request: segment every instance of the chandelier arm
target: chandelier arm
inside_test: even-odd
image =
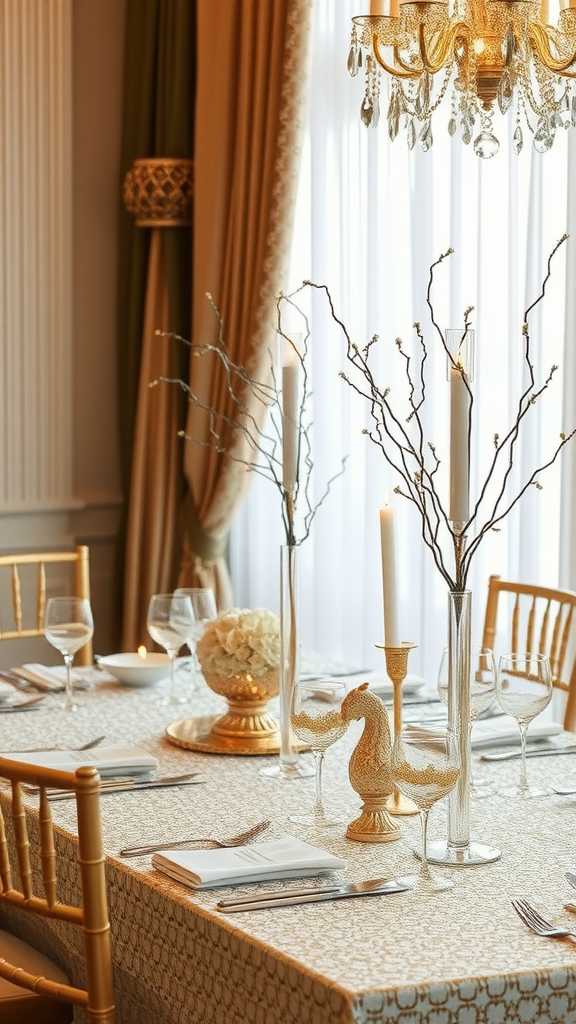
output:
[[[422,69],[411,69],[401,61],[398,54],[397,47],[394,47],[394,55],[395,61],[398,61],[399,67],[393,67],[387,64],[382,55],[378,37],[375,33],[373,36],[373,49],[374,55],[379,65],[389,74],[395,77],[409,79],[415,79],[421,76]]]
[[[462,35],[464,43],[468,43],[469,28],[464,22],[459,22],[451,26],[445,31],[441,32],[432,54],[429,54],[424,35],[424,25],[421,21],[419,29],[419,42],[421,58],[425,69],[433,74],[449,63],[449,59],[455,59],[454,49],[457,38]]]
[[[530,39],[533,49],[535,49],[540,60],[549,71],[562,74],[570,78],[576,78],[576,72],[569,72],[567,69],[573,64],[576,59],[576,50],[567,60],[559,60],[553,56],[550,46],[548,35],[545,28],[537,23],[532,22],[528,26],[528,30]]]

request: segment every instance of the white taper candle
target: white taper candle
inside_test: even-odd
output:
[[[469,454],[469,420],[470,398],[468,389],[459,369],[452,367],[450,371],[450,504],[449,519],[454,523],[466,523],[469,518],[469,495],[470,477]]]
[[[398,617],[398,594],[396,548],[395,524],[394,509],[387,504],[380,511],[380,522],[382,565],[384,616],[385,647],[399,647],[401,644]]]
[[[301,366],[295,340],[293,344],[287,341],[282,370],[282,433],[283,455],[283,486],[285,490],[291,491],[295,488],[298,477],[300,398],[300,374]]]

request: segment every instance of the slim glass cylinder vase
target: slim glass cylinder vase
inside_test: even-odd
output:
[[[314,767],[303,762],[298,753],[298,743],[291,726],[291,707],[299,676],[298,592],[298,547],[294,545],[283,545],[280,549],[280,628],[281,632],[279,681],[280,723],[280,746],[279,763],[273,767],[260,769],[262,775],[287,779],[309,777],[315,774]]]
[[[486,844],[472,841],[470,837],[471,729],[470,690],[471,674],[471,618],[472,596],[470,591],[449,592],[448,613],[448,652],[449,665],[448,688],[448,725],[460,754],[461,770],[458,782],[448,797],[448,823],[446,840],[428,844],[428,858],[429,862],[465,866],[492,862],[501,856],[501,851]]]

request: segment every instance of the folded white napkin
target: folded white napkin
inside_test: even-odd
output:
[[[515,720],[506,714],[505,716],[475,721],[472,726],[471,745],[475,750],[508,745],[520,744],[519,728]],[[528,736],[529,740],[540,739],[555,736],[562,732],[562,727],[559,723],[533,721],[529,727]]]
[[[0,702],[3,702],[13,697],[17,694],[16,688],[10,684],[0,680]]]
[[[15,674],[32,683],[40,689],[50,692],[56,692],[64,690],[66,675],[66,669],[65,665],[57,666],[47,666],[37,663],[29,663],[16,667],[11,670]],[[86,683],[77,672],[72,670],[72,679],[75,687],[85,687]]]
[[[102,777],[113,777],[117,775],[130,775],[147,774],[157,769],[159,765],[159,760],[140,747],[101,746],[87,751],[61,751],[25,752],[10,755],[11,759],[29,764],[66,771],[75,771],[80,765],[88,765],[96,767]]]
[[[305,877],[347,868],[346,861],[294,837],[288,835],[278,840],[252,844],[235,848],[210,850],[180,851],[175,850],[153,855],[152,866],[179,882],[194,889],[200,889],[277,879]]]

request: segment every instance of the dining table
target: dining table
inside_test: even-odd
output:
[[[576,916],[563,907],[574,896],[564,873],[576,870],[576,795],[558,795],[550,787],[576,778],[576,753],[533,758],[527,768],[546,791],[545,796],[525,800],[500,794],[519,774],[518,760],[485,762],[474,756],[473,771],[485,784],[471,800],[471,837],[501,849],[501,858],[490,865],[436,868],[455,882],[451,890],[423,895],[414,891],[229,913],[217,909],[219,900],[273,889],[289,891],[302,883],[293,879],[193,890],[153,868],[150,854],[125,860],[118,851],[140,843],[173,842],[181,838],[230,835],[266,818],[271,824],[259,841],[293,835],[346,860],[346,869],[305,882],[347,881],[415,875],[419,867],[420,822],[417,814],[400,817],[400,839],[382,844],[347,840],[346,825],[358,815],[360,800],[349,780],[349,761],[364,725],[353,721],[345,735],[325,753],[324,790],[327,808],[344,821],[332,826],[305,825],[291,820],[314,803],[314,777],[287,780],[261,774],[279,755],[240,755],[181,748],[167,737],[166,728],[176,721],[223,713],[225,702],[192,676],[181,681],[186,703],[164,704],[165,683],[147,687],[125,686],[96,670],[76,712],[58,708],[60,695],[49,693],[35,711],[0,715],[0,754],[44,746],[69,750],[102,733],[105,745],[136,745],[158,757],[161,776],[198,772],[199,785],[101,794],[101,804],[118,1024],[462,1024],[576,1024],[576,941],[538,937],[523,924],[511,905],[512,897],[528,896],[544,914],[576,928]],[[82,978],[81,938],[66,925],[10,910],[0,913],[2,923],[58,961],[74,980]],[[70,800],[52,803],[63,900],[78,898],[75,810]],[[446,801],[439,802],[430,813],[429,838],[446,837]],[[35,822],[37,797],[26,795],[31,823]],[[78,755],[80,763],[90,763],[90,751]],[[0,793],[6,811],[8,790]]]

